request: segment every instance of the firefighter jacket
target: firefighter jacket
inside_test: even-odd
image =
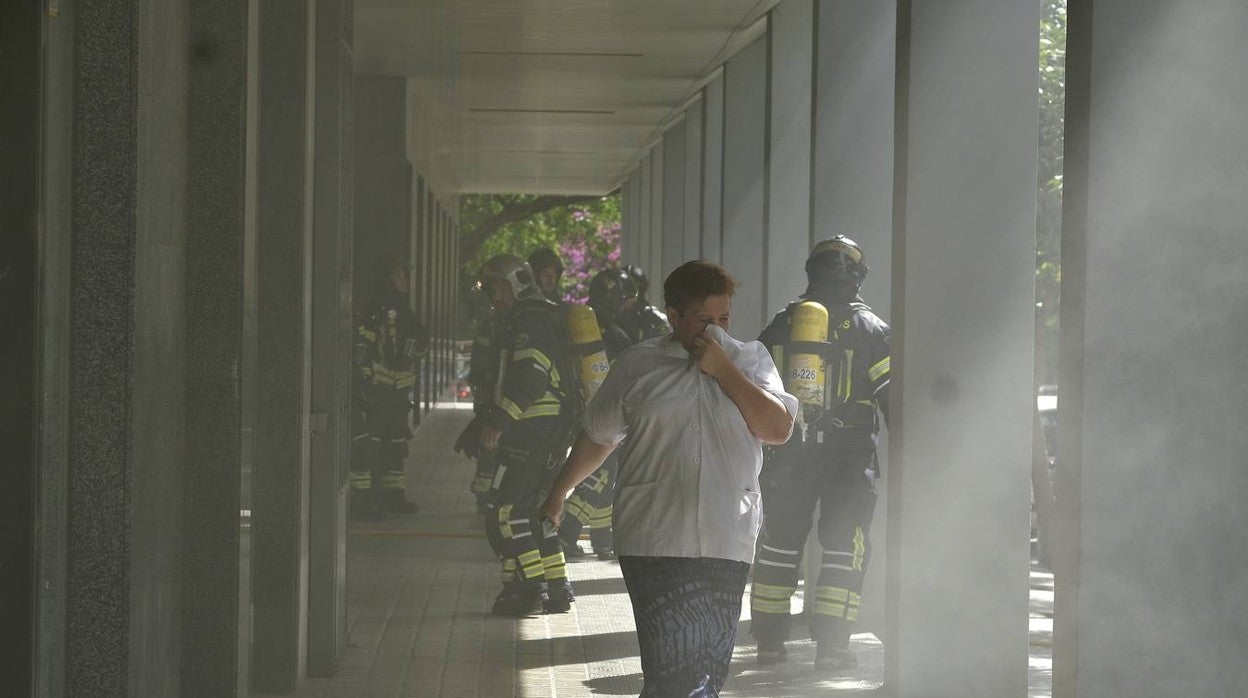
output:
[[[613,359],[628,347],[654,337],[665,336],[672,331],[664,314],[655,307],[639,302],[625,307],[618,312],[604,333],[604,339],[609,357]]]
[[[473,393],[473,408],[475,414],[480,415],[496,408],[494,391],[497,385],[499,362],[498,345],[496,341],[496,314],[492,310],[478,322],[478,331],[473,343],[470,359],[468,381]]]
[[[498,343],[499,368],[495,398],[496,409],[482,416],[486,422],[505,431],[519,422],[540,417],[563,417],[570,425],[575,416],[570,408],[573,397],[578,394],[571,352],[563,310],[559,305],[544,298],[527,298],[518,301],[507,316],[501,319],[495,336]]]
[[[811,298],[824,304],[829,314],[828,338],[824,353],[827,369],[826,407],[809,426],[816,439],[830,450],[845,451],[873,449],[876,445],[879,426],[877,410],[887,415],[890,374],[889,326],[863,303],[828,302]],[[778,313],[760,335],[759,340],[769,349],[776,364],[783,373],[790,340],[790,315],[797,302]],[[789,444],[799,439],[795,434]]]
[[[362,377],[370,384],[409,390],[415,385],[417,364],[427,351],[430,339],[427,331],[407,306],[406,299],[402,294],[393,293],[386,295],[359,319],[355,339],[355,355]]]

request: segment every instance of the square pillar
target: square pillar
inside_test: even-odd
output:
[[[767,187],[765,265],[767,282],[762,303],[766,324],[771,316],[805,289],[804,261],[810,249],[812,190],[812,101],[814,70],[815,5],[812,0],[789,0],[774,7],[770,14],[768,123],[767,130]],[[855,176],[851,169],[845,176]]]
[[[897,696],[1025,695],[1027,691],[1030,467],[1033,411],[1035,227],[1038,109],[1036,94],[1039,6],[1030,0],[965,0],[957,2],[901,2],[897,8],[896,133],[894,192],[891,474],[888,478],[888,614],[886,687]]]
[[[648,159],[650,175],[649,182],[649,224],[647,232],[646,253],[642,265],[648,275],[658,278],[665,278],[662,270],[664,231],[664,203],[665,199],[664,182],[664,158],[665,154],[662,139],[650,149]]]
[[[700,257],[717,263],[722,261],[724,156],[724,76],[722,70],[703,87],[703,139],[702,220],[700,246]]]
[[[724,68],[724,95],[722,210],[722,264],[741,284],[733,300],[731,333],[736,337],[750,339],[757,337],[765,322],[763,301],[767,281],[764,262],[765,239],[766,162],[767,69],[768,41],[766,37],[756,40],[731,58]]]
[[[871,269],[860,291],[865,301],[886,322],[891,320],[894,103],[894,86],[896,43],[896,4],[867,0],[850,0],[816,4],[814,62],[814,108],[811,168],[813,194],[809,244],[843,233],[862,245]],[[888,480],[890,476],[887,427],[882,427],[877,452],[885,484],[881,484],[871,529],[872,556],[867,571],[857,629],[874,632],[887,642],[884,614],[887,543]],[[792,272],[804,279],[801,266]]]
[[[310,391],[312,244],[314,118],[315,8],[311,0],[292,2],[265,2],[260,5],[257,194],[258,204],[256,266],[257,305],[256,418],[252,523],[254,624],[251,686],[262,692],[292,692],[307,674],[310,445],[309,441]]]
[[[191,43],[186,284],[186,459],[183,546],[184,635],[181,644],[181,696],[234,696],[246,680],[243,657],[250,649],[240,644],[240,611],[247,607],[240,589],[250,569],[240,550],[240,514],[244,467],[242,394],[254,388],[252,375],[242,370],[244,345],[244,259],[255,253],[246,236],[246,171],[248,98],[247,91],[249,0],[232,0],[220,3],[188,3]]]
[[[315,676],[329,676],[346,644],[346,545],[347,489],[351,450],[351,398],[353,374],[352,344],[354,329],[352,310],[352,210],[353,174],[351,156],[354,139],[352,128],[354,70],[351,59],[353,0],[317,0],[315,44],[315,169],[312,254],[311,455],[309,493],[309,543],[308,674]]]
[[[663,158],[663,204],[661,240],[661,265],[652,272],[653,278],[662,279],[684,261],[685,233],[685,207],[686,199],[684,189],[686,181],[685,172],[685,145],[686,131],[685,122],[681,121],[666,132],[662,140]]]
[[[684,165],[683,244],[680,256],[683,261],[701,258],[702,201],[703,169],[703,129],[704,109],[702,99],[697,99],[686,109],[684,123]]]
[[[1054,651],[1054,698],[1242,694],[1248,682],[1248,611],[1242,602],[1248,586],[1248,555],[1245,551],[1248,431],[1244,428],[1248,407],[1242,380],[1248,361],[1243,345],[1248,332],[1248,239],[1243,224],[1248,217],[1248,124],[1243,117],[1248,101],[1242,38],[1248,28],[1248,5],[1230,0],[1190,3],[1099,1],[1070,3],[1068,44],[1056,503],[1059,523]]]

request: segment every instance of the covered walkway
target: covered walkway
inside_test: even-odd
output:
[[[1019,698],[1049,674],[1046,643],[1028,636],[1052,628],[1054,698],[1233,696],[1248,686],[1247,511],[1248,394],[1239,387],[1248,371],[1248,119],[1248,4],[1240,0],[1069,0],[1064,118],[1058,438],[1053,581],[1027,575],[1035,414],[1038,0],[225,0],[25,0],[0,6],[0,441],[6,467],[0,502],[0,684],[9,695],[228,698],[258,695],[630,695],[639,685],[625,599],[612,564],[577,563],[582,599],[570,615],[507,622],[483,616],[496,580],[465,491],[468,462],[449,453],[462,414],[435,399],[453,380],[472,248],[456,214],[461,193],[620,196],[622,261],[644,266],[653,281],[695,256],[721,263],[743,282],[734,300],[732,334],[747,339],[803,287],[803,259],[817,240],[845,232],[865,247],[872,268],[862,294],[892,324],[890,414],[871,565],[885,649],[864,645],[862,676],[815,684],[805,675],[753,673],[747,644],[729,695],[786,696],[883,684],[895,698],[974,695]],[[348,525],[353,315],[383,281],[378,265],[399,253],[414,269],[409,302],[436,338],[420,377],[412,477],[423,512],[368,528]]]
[[[631,610],[617,564],[590,557],[571,563],[570,572],[578,597],[571,613],[512,620],[487,613],[498,587],[498,565],[488,550],[467,484],[472,475],[472,463],[452,453],[453,440],[471,417],[470,403],[455,403],[449,395],[428,416],[412,441],[407,468],[410,487],[421,508],[420,513],[353,525],[349,528],[347,646],[333,678],[308,679],[293,698],[520,697],[526,698],[637,695],[642,684]],[[724,695],[761,698],[868,695],[884,681],[884,647],[872,633],[859,633],[852,641],[861,665],[855,672],[823,677],[811,675],[814,646],[809,640],[789,643],[793,662],[779,669],[761,670],[754,665],[756,648],[749,634],[749,603],[744,606],[733,670]],[[1052,575],[1032,569],[1030,696],[1050,695]]]
[[[512,620],[487,613],[499,586],[498,565],[487,547],[467,484],[472,476],[472,462],[451,452],[455,438],[471,416],[470,404],[447,402],[432,411],[413,439],[408,464],[409,487],[422,509],[415,515],[390,516],[386,521],[355,523],[349,528],[347,647],[332,678],[306,680],[295,698],[519,697],[524,698],[637,695],[642,684],[631,610],[618,565],[591,557],[571,563],[569,572],[578,597],[571,613]],[[862,665],[856,673],[818,679],[806,675],[813,660],[814,646],[810,641],[791,643],[795,662],[785,670],[759,671],[752,665],[756,650],[749,635],[747,602],[727,695],[765,697],[823,695],[852,696],[879,686],[883,678],[883,646],[869,633],[853,640]]]

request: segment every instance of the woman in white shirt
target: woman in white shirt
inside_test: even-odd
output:
[[[758,479],[762,443],[784,443],[791,433],[798,400],[786,393],[768,351],[758,342],[741,343],[727,335],[734,282],[723,268],[704,260],[683,263],[664,282],[664,298],[673,334],[637,344],[622,353],[588,407],[570,456],[540,511],[557,526],[567,493],[592,472],[623,441],[614,512],[615,548],[634,609],[645,685],[641,698],[716,697],[727,677],[745,583],[761,520]]]

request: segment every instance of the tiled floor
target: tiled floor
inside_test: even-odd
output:
[[[519,698],[637,695],[642,686],[630,605],[616,563],[591,559],[570,563],[570,575],[578,597],[571,613],[514,620],[487,614],[498,585],[498,566],[489,550],[467,486],[473,472],[470,461],[452,453],[451,445],[472,414],[468,408],[451,404],[429,414],[413,441],[408,469],[409,490],[422,508],[418,514],[393,516],[382,522],[352,525],[349,547],[348,645],[334,679],[308,679],[295,695],[301,698],[374,698],[378,697]],[[851,696],[868,694],[883,682],[884,647],[870,634],[856,635],[853,642],[861,664],[856,671],[830,677],[812,675],[813,646],[810,641],[789,643],[793,662],[780,669],[759,670],[753,662],[755,649],[749,637],[747,601],[734,661],[734,675],[725,687],[725,697]],[[1032,617],[1033,637],[1032,696],[1048,695],[1048,648],[1042,633],[1051,627],[1051,576],[1047,600],[1033,590]]]

